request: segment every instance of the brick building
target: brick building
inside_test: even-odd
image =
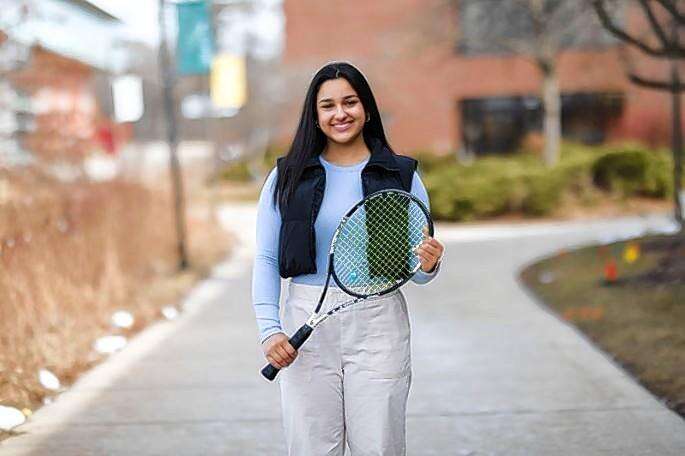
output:
[[[109,80],[113,65],[110,53],[114,42],[120,37],[120,20],[84,0],[43,0],[39,3],[34,0],[27,0],[22,3],[26,8],[25,16],[0,33],[0,46],[10,45],[25,49],[24,58],[1,76],[12,85],[12,100],[4,106],[6,115],[12,118],[9,131],[5,132],[0,150],[0,164],[13,162],[12,154],[28,155],[45,162],[78,162],[95,150],[113,152],[117,141],[125,141],[130,135],[130,125],[115,124],[109,115],[107,107],[110,103]],[[13,146],[6,138],[15,141]]]
[[[332,2],[312,0],[285,0],[286,33],[283,63],[290,96],[281,124],[278,143],[288,144],[296,127],[307,85],[314,72],[329,60],[348,60],[359,67],[368,78],[376,96],[390,142],[402,154],[421,149],[442,152],[463,150],[470,140],[477,154],[501,151],[522,140],[522,135],[541,126],[539,100],[541,76],[536,67],[525,58],[516,55],[466,54],[451,40],[432,40],[425,37],[426,24],[435,21],[435,28],[449,26],[450,19],[458,27],[459,19],[429,15],[440,1],[434,0],[391,0]],[[617,48],[616,42],[592,48],[575,48],[564,51],[558,61],[559,82],[562,95],[562,128],[564,136],[591,143],[621,139],[637,139],[651,145],[668,144],[670,132],[670,100],[668,94],[643,89],[631,84],[625,76]],[[665,75],[667,70],[640,56],[635,63],[649,75]],[[640,27],[637,10],[630,10],[626,17],[630,29]],[[476,128],[476,138],[469,129]]]

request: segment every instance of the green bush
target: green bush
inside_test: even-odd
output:
[[[551,213],[555,207],[559,204],[565,185],[564,175],[558,171],[554,172],[537,172],[529,174],[524,177],[526,191],[526,195],[521,204],[521,210],[524,214],[531,215],[543,215]]]
[[[561,203],[565,195],[571,195],[584,204],[594,204],[602,194],[601,189],[620,191],[627,195],[638,194],[652,197],[663,198],[672,193],[671,165],[668,154],[661,151],[643,150],[636,146],[624,146],[620,148],[609,146],[590,147],[577,144],[563,143],[559,163],[553,168],[546,168],[541,159],[533,154],[519,154],[507,156],[495,156],[478,159],[469,165],[458,163],[454,155],[443,157],[428,156],[424,153],[412,154],[420,160],[419,168],[430,197],[432,212],[437,219],[460,221],[484,218],[507,212],[518,212],[525,215],[538,216],[552,213]]]
[[[594,184],[605,190],[626,196],[639,195],[663,198],[668,195],[672,187],[672,181],[670,177],[670,163],[666,156],[660,152],[636,148],[613,150],[597,159],[591,170]]]
[[[480,175],[459,172],[454,167],[428,176],[424,179],[431,199],[432,210],[437,218],[458,221],[486,218],[508,212],[520,212],[531,215],[543,215],[551,212],[559,202],[564,188],[563,181],[557,173],[547,173],[538,171],[527,173],[484,172]]]
[[[443,168],[446,166],[455,166],[457,162],[455,154],[441,155],[436,155],[436,154],[426,150],[419,151],[416,151],[411,155],[419,161],[418,169],[420,173],[430,173]]]
[[[619,191],[626,195],[635,194],[645,181],[649,164],[648,159],[642,152],[629,150],[630,151],[619,151],[607,154],[599,158],[594,164],[592,168],[593,178],[593,183],[601,188],[610,191]]]
[[[431,205],[431,210],[435,217],[441,219],[457,221],[471,220],[480,217],[497,215],[507,211],[508,207],[508,179],[504,176],[498,176],[492,179],[488,176],[468,175],[459,172],[459,168],[455,166],[445,168],[439,171],[425,175],[424,182],[430,195]]]
[[[410,154],[419,160],[418,170],[430,196],[431,210],[436,219],[458,221],[481,219],[505,213],[518,213],[530,216],[550,215],[568,195],[585,205],[596,204],[606,190],[627,196],[638,195],[665,199],[672,194],[672,163],[669,152],[645,149],[635,144],[619,146],[588,146],[564,142],[561,147],[560,160],[554,168],[547,168],[540,157],[530,153],[479,158],[469,165],[457,162],[456,154],[438,156],[427,151],[418,151]],[[268,173],[275,164],[276,158],[287,153],[283,147],[270,146],[261,157],[248,161],[236,162],[222,171],[222,178],[237,181],[250,181],[254,175]]]
[[[534,161],[526,157],[509,158],[490,157],[475,161],[472,165],[455,164],[442,166],[435,171],[421,174],[430,196],[432,209],[436,217],[454,221],[469,220],[493,216],[507,212],[520,210],[521,205],[527,194],[524,177],[529,167],[534,165]]]
[[[673,194],[673,163],[670,155],[666,153],[656,153],[653,157],[647,172],[646,180],[646,184],[642,192],[645,196],[649,196],[659,198],[667,198]]]

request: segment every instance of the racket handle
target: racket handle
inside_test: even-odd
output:
[[[289,339],[289,343],[297,350],[308,338],[312,334],[313,328],[305,324]],[[279,369],[270,364],[269,364],[261,370],[262,375],[269,381],[273,381],[277,375],[279,371]]]

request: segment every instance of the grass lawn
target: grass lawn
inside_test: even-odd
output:
[[[583,331],[599,347],[610,354],[643,385],[685,419],[685,245],[681,242],[678,248],[674,236],[649,236],[600,246],[587,247],[572,251],[563,251],[529,266],[521,272],[521,278],[549,307]],[[606,280],[607,271],[611,274],[612,266],[606,267],[613,257],[615,267],[615,280]],[[671,260],[665,268],[663,263],[669,251]]]

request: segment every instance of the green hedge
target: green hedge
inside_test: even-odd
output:
[[[459,163],[454,154],[438,156],[427,151],[417,151],[411,154],[419,160],[419,171],[430,196],[432,212],[437,219],[457,221],[480,219],[507,213],[519,213],[529,216],[551,215],[568,194],[587,204],[595,202],[603,193],[625,197],[637,195],[659,198],[669,198],[673,191],[672,178],[672,161],[667,150],[650,150],[634,144],[618,146],[586,146],[563,142],[559,163],[551,169],[546,167],[539,156],[525,151],[512,155],[481,158],[468,165]],[[274,167],[276,157],[283,155],[285,150],[271,147],[258,162],[238,162],[224,169],[221,174],[224,179],[243,181],[253,180],[253,174],[265,174]]]
[[[672,181],[670,173],[670,163],[664,155],[653,151],[635,148],[633,149],[619,150],[607,153],[595,161],[592,167],[593,182],[599,187],[607,191],[619,193],[623,196],[639,195],[663,198],[672,193]]]
[[[531,216],[551,214],[561,203],[566,194],[572,194],[581,200],[591,202],[598,192],[605,191],[624,196],[641,195],[665,199],[672,193],[671,162],[667,152],[643,149],[636,146],[590,147],[565,143],[562,147],[559,164],[550,169],[546,168],[539,157],[525,153],[503,157],[489,157],[476,160],[470,165],[458,164],[454,158],[444,157],[430,157],[425,151],[416,154],[421,163],[419,168],[430,197],[432,211],[437,219],[460,221],[484,218],[508,212],[516,212]]]

